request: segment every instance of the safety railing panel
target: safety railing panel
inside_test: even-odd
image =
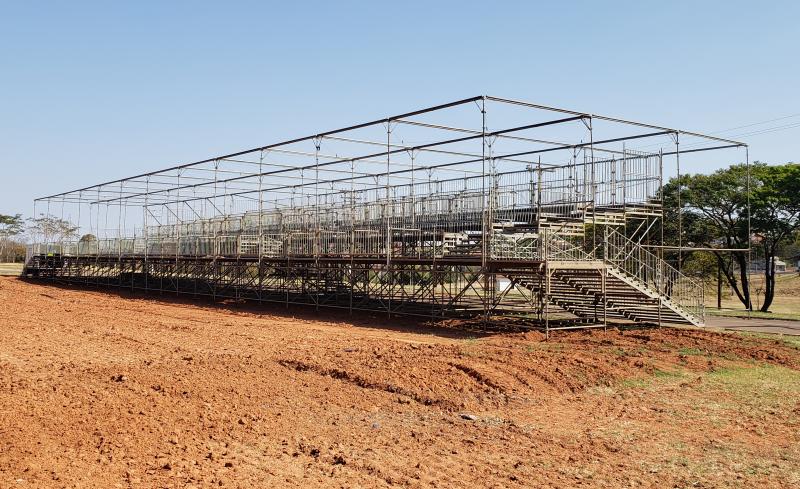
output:
[[[683,274],[656,255],[616,230],[611,228],[606,228],[604,246],[604,254],[606,261],[616,267],[687,311],[702,321],[704,317],[704,290],[702,284]]]
[[[541,248],[540,252],[542,257],[547,260],[560,261],[586,261],[592,259],[592,255],[586,252],[582,241],[575,242],[564,237],[559,230],[543,228],[540,232]]]
[[[506,235],[501,232],[492,233],[489,246],[491,258],[502,259],[537,260],[541,258],[540,242],[537,235],[530,233],[521,233],[510,235]]]
[[[258,234],[243,234],[238,237],[238,256],[259,256],[259,244],[260,242]]]

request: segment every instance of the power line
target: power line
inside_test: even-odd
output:
[[[710,134],[719,134],[729,132],[738,129],[755,126],[777,121],[782,120],[788,119],[800,116],[800,113],[795,114],[763,121],[747,124],[715,132]]]
[[[788,124],[765,129],[748,133],[738,134],[736,137],[757,135],[772,132],[791,129],[796,127],[800,127],[800,122],[795,122],[797,123]]]
[[[800,122],[794,122],[796,123],[787,124],[759,130],[755,131],[740,133],[731,136],[729,137],[736,138],[751,137],[753,136],[792,129],[800,127]],[[694,143],[690,143],[682,146],[687,149],[689,148],[700,147],[707,143],[704,142],[698,142]]]
[[[800,122],[793,122],[791,123],[749,132],[745,132],[727,136],[730,138],[738,138],[759,135],[796,128],[800,126]],[[727,129],[709,133],[712,135],[717,135],[740,129],[757,126],[777,121],[800,117],[800,113],[793,114],[764,121],[751,123]],[[703,141],[700,142],[684,144],[680,146],[686,149],[700,147],[707,143]],[[660,145],[662,143],[655,143],[638,147],[635,149],[641,149]]]

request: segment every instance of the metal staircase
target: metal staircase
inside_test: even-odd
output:
[[[704,324],[704,289],[702,284],[683,274],[637,242],[633,241],[614,229],[607,228],[604,243],[605,254],[604,261],[609,265],[607,273],[660,303],[660,309],[666,308],[670,317],[679,316],[678,322],[686,322],[696,325]],[[652,310],[649,316],[652,320]]]
[[[637,242],[631,240],[612,228],[606,227],[604,243],[591,253],[571,243],[558,233],[548,233],[543,229],[540,238],[540,251],[547,263],[544,280],[532,274],[511,272],[506,274],[514,283],[542,297],[550,304],[588,322],[604,322],[608,319],[619,319],[642,323],[659,323],[663,322],[702,325],[704,321],[703,290],[702,285],[681,273]]]

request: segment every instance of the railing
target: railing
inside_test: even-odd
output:
[[[591,255],[585,251],[582,245],[568,241],[556,229],[542,228],[540,232],[541,248],[541,256],[548,260],[561,261],[584,261],[591,260]]]
[[[349,231],[292,232],[282,234],[263,234],[247,233],[198,236],[103,239],[88,241],[69,241],[29,245],[29,258],[34,255],[90,256],[118,256],[145,255],[155,257],[208,257],[212,256],[280,258],[298,256],[380,256],[386,253],[387,237],[385,232],[358,229]],[[490,237],[488,251],[491,258],[539,260],[544,258],[554,260],[588,260],[589,256],[579,244],[573,243],[561,236],[558,230],[542,229],[539,234],[531,232],[506,234],[501,231],[493,231]],[[434,237],[417,229],[398,229],[392,228],[390,255],[397,257],[441,257],[451,254],[465,254],[464,248],[469,248],[468,254],[480,254],[480,230],[469,233],[441,233]]]
[[[501,233],[495,233],[491,236],[490,243],[490,254],[491,258],[509,259],[529,259],[538,260],[541,256],[539,245],[539,239],[532,233],[525,233],[518,236],[512,235],[505,235]]]
[[[615,230],[607,227],[605,235],[604,257],[606,261],[664,297],[690,313],[700,320],[704,319],[704,290],[702,284],[688,277],[642,246]]]
[[[143,238],[102,239],[89,241],[66,241],[28,244],[26,251],[28,261],[35,256],[120,256],[141,255],[167,257],[206,257],[215,256],[238,257],[275,257],[324,255],[329,256],[371,256],[384,254],[386,250],[386,234],[378,231],[357,229],[348,231],[292,232],[281,234],[263,234],[251,233],[172,237],[162,236]],[[406,246],[396,245],[392,251],[394,256],[405,256],[407,251],[415,256],[422,255],[421,249],[435,247],[428,241],[424,241],[419,230],[393,230],[393,239]],[[441,254],[441,244],[436,247]]]

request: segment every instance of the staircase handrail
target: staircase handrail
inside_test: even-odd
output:
[[[614,229],[606,228],[606,234],[604,244],[605,249],[603,256],[605,261],[623,271],[627,275],[656,290],[662,298],[674,303],[700,320],[704,319],[704,289],[702,284],[684,274],[658,256]]]

